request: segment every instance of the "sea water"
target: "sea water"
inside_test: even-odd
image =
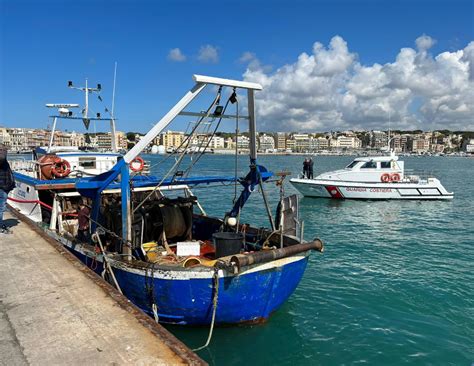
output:
[[[197,354],[213,365],[332,365],[365,363],[381,365],[419,364],[472,365],[474,360],[474,159],[454,157],[403,157],[406,168],[434,171],[448,191],[454,191],[453,201],[345,201],[302,197],[300,204],[306,239],[321,238],[325,243],[325,253],[312,253],[304,277],[293,295],[264,325],[216,327],[210,346]],[[198,186],[193,190],[209,214],[221,217],[231,209],[236,187],[239,195],[241,186],[230,185]],[[196,165],[192,175],[235,175],[235,162],[233,156],[205,155]],[[289,171],[296,177],[302,170],[303,156],[260,156],[258,162],[274,172]],[[269,226],[261,195],[255,192],[244,209],[242,221],[259,226]],[[169,326],[169,330],[192,349],[204,344],[209,331],[208,327],[196,328]],[[353,159],[347,156],[319,157],[315,157],[315,174],[344,167]],[[280,189],[272,182],[264,185],[274,213]],[[248,157],[238,156],[238,176],[248,171]],[[175,161],[168,160],[152,169],[154,173],[160,174]],[[286,180],[285,194],[298,193]],[[164,158],[152,156],[152,162],[156,163]]]

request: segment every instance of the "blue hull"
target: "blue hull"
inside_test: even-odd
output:
[[[208,325],[211,321],[213,308],[212,304],[213,288],[212,268],[207,271],[196,271],[197,277],[209,274],[209,278],[193,278],[193,269],[164,271],[160,269],[139,271],[120,268],[114,268],[114,272],[118,282],[125,296],[144,311],[151,315],[153,302],[157,306],[160,322],[167,323],[193,325]],[[309,258],[304,255],[279,262],[282,265],[237,275],[225,275],[219,278],[218,305],[216,315],[216,324],[233,324],[264,321],[286,301],[294,291],[302,278]],[[102,272],[102,263],[92,261],[92,259],[73,249],[69,248],[78,258],[98,273]]]

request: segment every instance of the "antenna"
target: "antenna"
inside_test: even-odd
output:
[[[110,121],[111,137],[111,147],[113,152],[117,152],[116,134],[115,121],[115,115],[114,113],[115,99],[116,81],[117,63],[116,61],[115,63],[114,72],[113,91],[112,98],[111,117]]]
[[[391,119],[391,114],[390,105],[389,108],[389,113],[388,130],[388,151],[391,152],[390,139],[391,141],[390,135]]]
[[[86,82],[85,87],[78,87],[74,86],[72,81],[68,81],[68,87],[72,89],[80,90],[85,92],[85,106],[83,110],[83,119],[85,123],[89,118],[88,115],[88,109],[89,93],[91,93],[95,92],[100,93],[101,89],[101,85],[102,84],[98,83],[96,88],[94,88],[88,87],[88,80],[86,77]]]

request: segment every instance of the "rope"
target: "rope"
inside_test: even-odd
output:
[[[212,317],[209,334],[206,343],[202,346],[198,348],[191,350],[195,352],[199,351],[205,348],[209,345],[212,338],[213,331],[215,323],[215,319],[218,302],[219,282],[218,268],[214,268],[213,280],[214,286],[214,294],[212,302],[213,306],[213,310]]]
[[[45,203],[40,201],[41,200],[22,200],[10,197],[8,197],[8,200],[19,203],[33,203],[38,204],[50,210],[52,210],[52,206],[49,205]]]

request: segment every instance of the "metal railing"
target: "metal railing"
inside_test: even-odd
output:
[[[418,183],[427,182],[429,178],[434,178],[435,176],[434,171],[430,170],[424,170],[406,169],[404,172],[404,180],[411,183]]]

